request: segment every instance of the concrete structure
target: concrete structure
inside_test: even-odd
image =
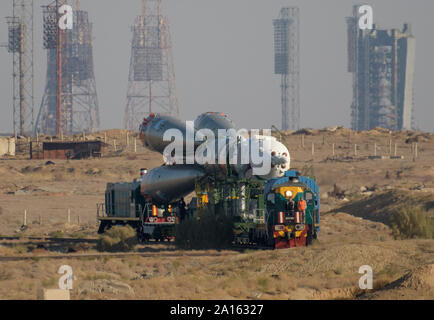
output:
[[[299,55],[299,8],[295,7],[282,8],[280,12],[279,18],[273,21],[274,29],[275,69],[275,74],[281,75],[281,93],[282,115],[282,130],[298,130],[300,127],[300,78]]]
[[[413,128],[413,116],[414,102],[413,95],[415,60],[415,39],[412,34],[410,24],[404,24],[403,30],[393,29],[381,30],[374,24],[372,29],[363,30],[359,28],[358,6],[353,6],[353,16],[347,18],[348,43],[348,72],[353,73],[353,100],[351,108],[352,121],[351,125],[353,130],[368,130],[378,126],[391,130],[409,130]]]
[[[15,138],[0,138],[0,156],[8,155],[13,156],[15,156],[15,148],[16,144],[15,142]]]
[[[54,289],[39,289],[37,295],[37,300],[51,300],[53,301],[70,300],[70,291],[68,290]]]

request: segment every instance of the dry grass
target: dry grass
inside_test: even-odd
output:
[[[278,252],[256,251],[248,253],[219,257],[184,257],[166,258],[163,253],[160,257],[146,258],[137,257],[90,259],[75,259],[62,261],[41,259],[26,263],[18,262],[1,263],[0,284],[0,298],[35,299],[37,287],[55,287],[58,279],[57,270],[62,264],[71,265],[76,279],[72,293],[73,299],[251,299],[290,299],[303,298],[322,299],[349,298],[352,291],[342,288],[356,288],[360,276],[357,271],[360,263],[372,264],[374,271],[374,285],[378,289],[395,280],[403,274],[415,263],[414,255],[419,255],[420,263],[426,263],[433,255],[427,248],[427,240],[410,240],[400,241],[400,246],[393,246],[392,240],[385,243],[383,248],[370,247],[358,252],[357,247],[351,247],[347,251],[344,243],[335,251],[321,253],[322,249],[312,247],[296,249],[282,250]],[[93,283],[101,286],[110,286],[109,282],[114,280],[132,287],[134,294],[124,291],[116,293],[107,287],[107,292],[103,293],[90,290]],[[390,256],[380,253],[389,248]],[[18,295],[18,289],[24,286],[23,291]],[[328,253],[333,263],[326,260]]]
[[[97,251],[120,252],[131,251],[135,246],[138,242],[136,231],[130,226],[114,226],[100,236],[97,245]]]

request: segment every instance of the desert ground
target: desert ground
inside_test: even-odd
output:
[[[134,149],[135,133],[129,133],[127,146],[126,130],[108,130],[83,138],[88,139],[100,138],[108,143],[102,158],[83,160],[29,160],[26,138],[21,140],[16,157],[5,157],[0,160],[0,236],[18,236],[20,241],[0,240],[0,299],[36,299],[38,288],[58,288],[58,270],[61,265],[72,266],[75,281],[71,294],[71,299],[434,299],[434,240],[432,236],[406,238],[397,235],[391,218],[395,211],[406,206],[422,209],[431,219],[434,215],[434,134],[415,132],[403,132],[391,133],[381,128],[358,133],[341,127],[278,133],[277,137],[288,146],[291,154],[291,167],[308,174],[314,174],[319,183],[321,195],[321,231],[318,239],[309,247],[278,250],[258,250],[186,251],[179,250],[169,243],[139,245],[135,250],[143,255],[87,257],[70,255],[80,253],[98,253],[92,243],[73,248],[58,248],[57,252],[46,247],[29,244],[28,237],[53,237],[96,238],[97,227],[96,212],[97,204],[103,202],[106,184],[110,182],[127,182],[139,177],[139,168],[152,168],[162,164],[162,156],[139,145]],[[359,266],[368,265],[373,268],[374,290],[359,289]],[[1,260],[1,257],[30,257],[26,260]],[[26,210],[27,228],[21,228]],[[54,260],[48,256],[61,254],[65,256]],[[50,137],[38,137],[42,141],[49,141]]]

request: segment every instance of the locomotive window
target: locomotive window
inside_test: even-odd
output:
[[[313,195],[310,193],[306,193],[306,200],[312,200],[313,199]]]

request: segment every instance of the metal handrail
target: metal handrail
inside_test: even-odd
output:
[[[145,219],[145,215],[146,213],[146,218],[149,217],[149,211],[153,209],[149,209],[151,208],[151,205],[148,203],[146,203],[142,210],[141,214],[140,219],[142,222],[143,223]]]
[[[255,214],[254,221],[255,222],[265,223],[265,219],[264,212],[265,214],[265,209],[256,209],[254,210]],[[258,214],[261,212],[262,212],[262,215]],[[261,216],[262,216],[262,218],[257,218]]]

